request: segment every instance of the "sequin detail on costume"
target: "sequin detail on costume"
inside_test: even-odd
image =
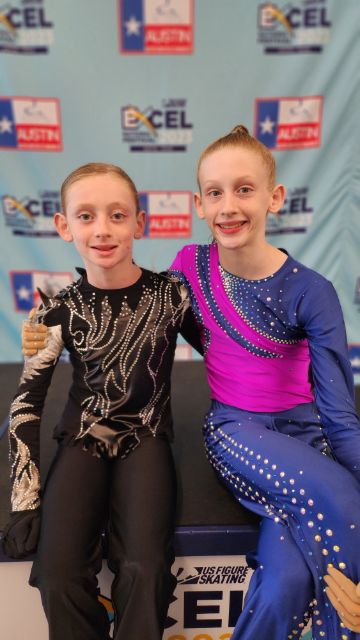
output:
[[[53,434],[65,444],[71,444],[78,440],[94,455],[109,457],[124,457],[139,444],[142,437],[147,434],[154,437],[160,433],[171,438],[172,422],[170,403],[170,374],[176,346],[176,338],[190,303],[185,287],[168,276],[154,274],[144,270],[137,284],[124,290],[103,291],[90,286],[83,271],[80,280],[65,289],[53,298],[42,296],[44,306],[37,314],[36,319],[46,324],[49,330],[46,348],[26,360],[18,393],[13,402],[10,432],[10,442],[12,459],[13,503],[18,509],[33,508],[39,504],[39,430],[42,408],[55,366],[64,346],[68,349],[73,367],[73,382],[65,409]]]

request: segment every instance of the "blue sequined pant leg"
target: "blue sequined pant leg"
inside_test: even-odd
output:
[[[307,604],[312,604],[313,640],[360,640],[360,636],[344,628],[324,591],[323,577],[330,562],[340,568],[355,582],[360,581],[360,487],[356,479],[345,469],[320,451],[326,447],[317,414],[312,404],[301,405],[288,411],[271,414],[248,412],[214,401],[204,427],[205,445],[209,460],[220,477],[241,504],[267,519],[260,537],[258,552],[258,564],[253,576],[244,609],[234,630],[233,640],[286,640],[300,637]],[[299,590],[294,590],[295,577],[290,567],[292,562],[299,568]],[[271,611],[268,605],[268,588],[273,590]],[[309,574],[312,578],[309,591]]]

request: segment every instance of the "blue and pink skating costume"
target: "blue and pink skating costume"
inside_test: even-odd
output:
[[[208,458],[218,475],[242,505],[263,516],[257,550],[251,560],[254,571],[243,611],[234,630],[232,640],[292,640],[300,637],[308,619],[312,618],[314,640],[359,640],[360,636],[344,627],[326,596],[323,577],[330,562],[356,582],[360,581],[360,423],[355,411],[353,379],[347,352],[346,336],[341,308],[333,286],[322,276],[288,256],[281,268],[271,276],[260,280],[246,280],[229,273],[220,266],[216,243],[209,245],[189,245],[179,252],[170,269],[187,287],[201,332],[212,404],[204,425],[205,446]]]

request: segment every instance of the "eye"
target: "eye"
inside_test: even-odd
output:
[[[80,212],[78,216],[79,219],[85,222],[90,221],[92,219],[92,215],[90,213],[86,212]]]
[[[219,196],[221,192],[217,189],[212,189],[208,191],[207,195],[210,197],[214,198]]]
[[[120,211],[114,211],[112,214],[112,218],[117,221],[120,221],[124,219],[125,218],[125,214]]]
[[[244,187],[240,187],[238,191],[241,193],[246,194],[251,192],[251,188],[247,186],[242,186]]]

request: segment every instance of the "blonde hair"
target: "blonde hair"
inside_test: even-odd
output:
[[[140,212],[140,205],[138,193],[135,184],[128,174],[122,169],[116,165],[105,163],[89,163],[79,167],[70,173],[65,179],[61,187],[61,203],[63,212],[65,215],[66,203],[66,197],[69,187],[80,179],[94,175],[113,174],[123,180],[127,183],[134,197],[136,208],[136,213]]]
[[[207,146],[201,154],[197,166],[197,180],[200,190],[199,173],[201,165],[204,159],[214,152],[227,147],[244,147],[252,150],[260,155],[267,169],[269,177],[269,184],[272,189],[275,185],[276,179],[276,165],[275,160],[268,148],[249,133],[248,129],[244,126],[240,124],[234,127],[229,133],[219,138]]]

